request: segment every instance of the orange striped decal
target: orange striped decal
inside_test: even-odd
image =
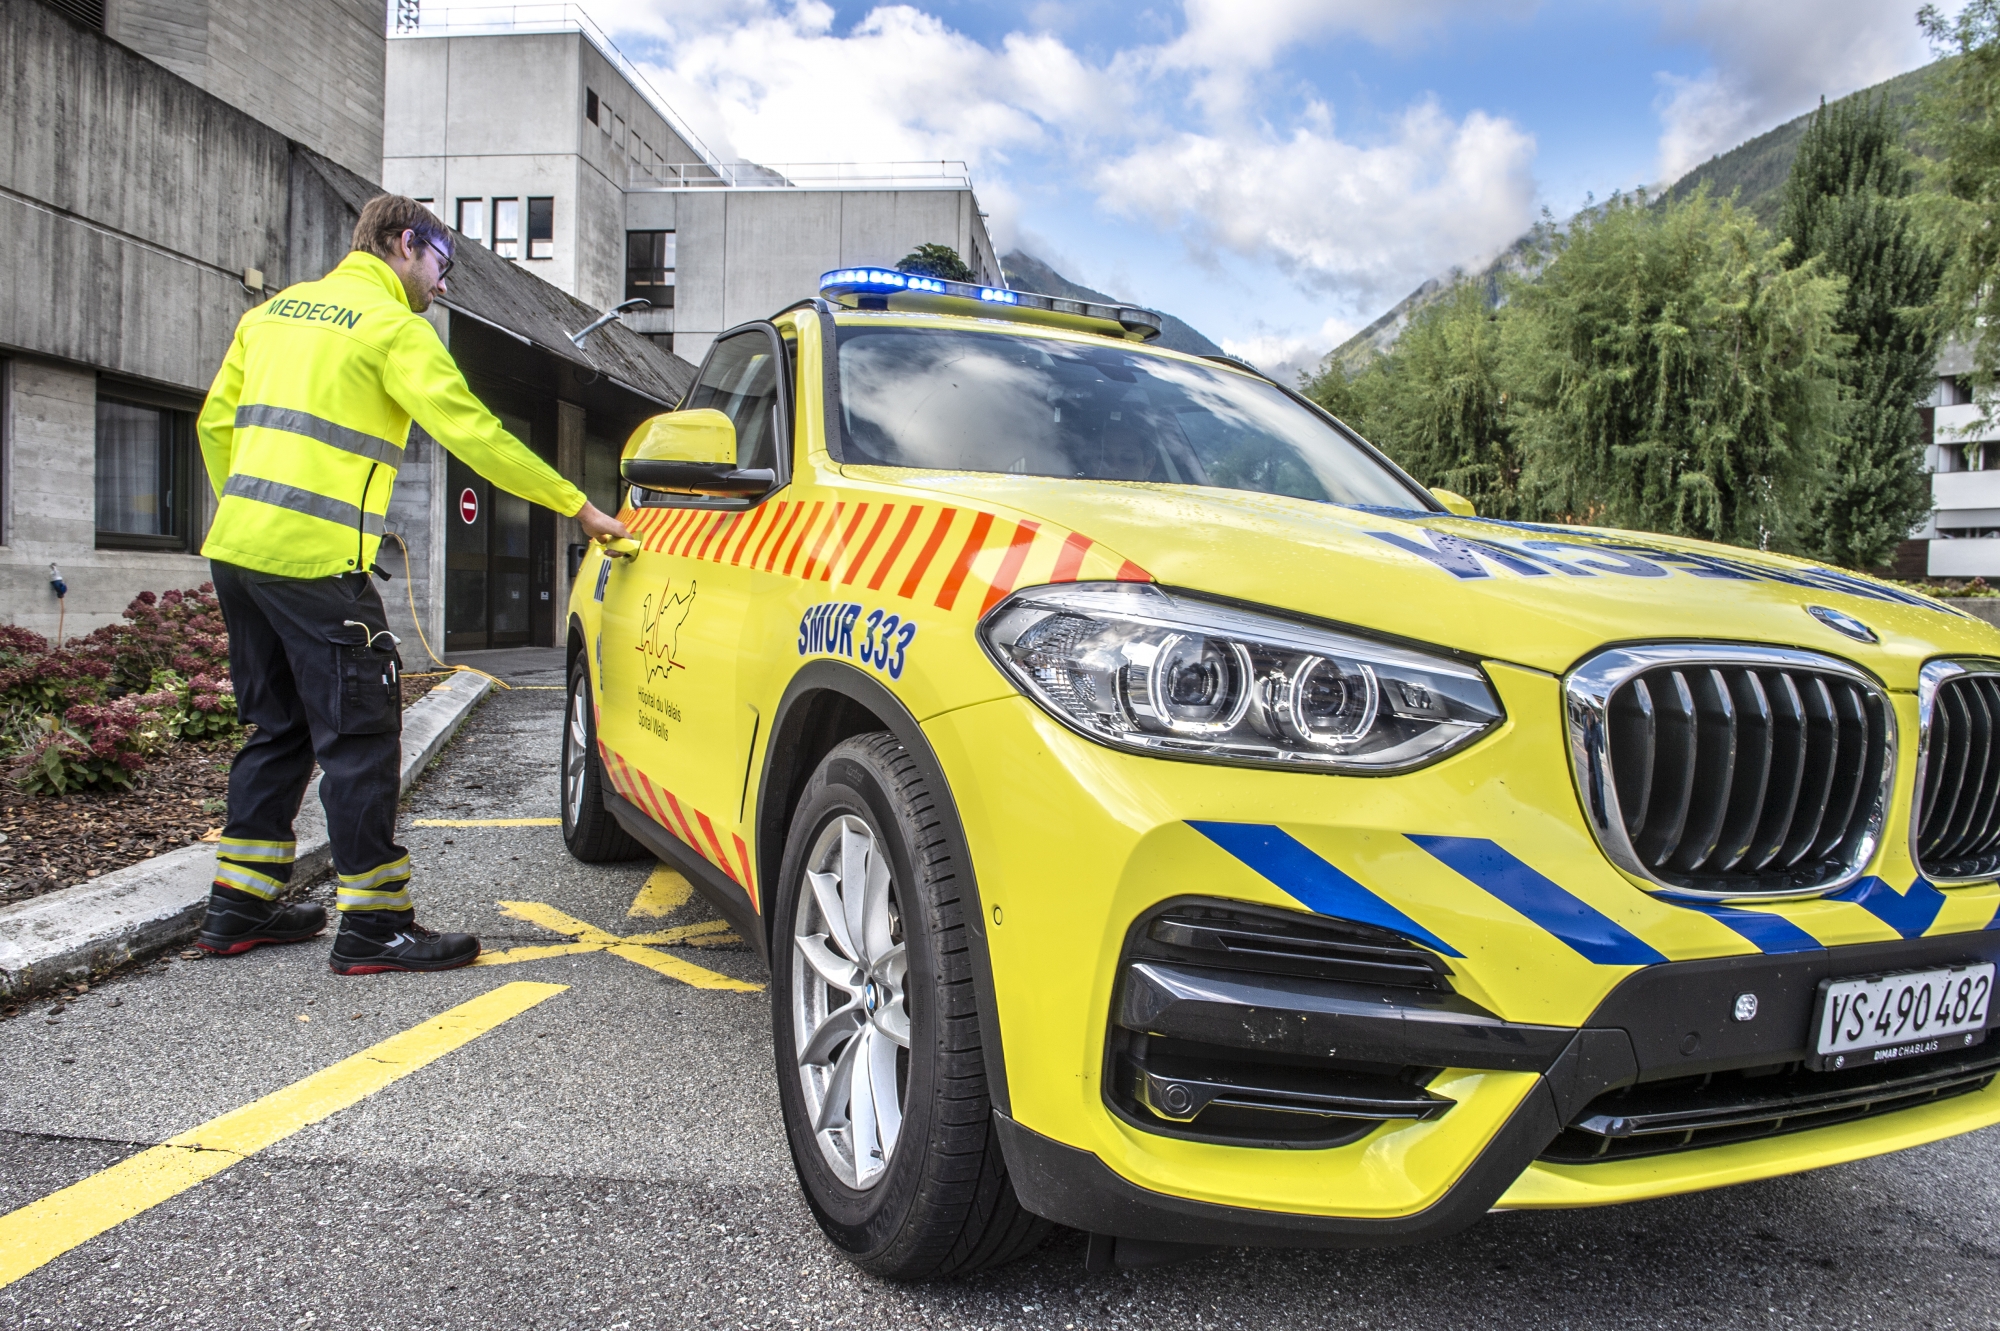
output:
[[[710,514],[702,510],[689,510],[691,520],[683,524],[668,548],[669,555],[684,556],[691,552],[694,542],[702,530],[707,524]]]
[[[857,574],[866,563],[869,554],[893,512],[894,504],[885,504],[881,508],[876,520],[853,559],[849,562],[841,579],[842,586],[851,584]]]
[[[747,856],[747,847],[741,836],[733,836],[734,848],[741,872],[739,881],[750,895],[754,910],[761,916],[761,902]]]
[[[700,852],[700,843],[696,838],[680,804],[672,792],[662,787],[660,792],[665,795],[668,806],[673,815],[674,823],[678,825],[683,840]],[[642,781],[647,780],[643,771],[640,775]]]
[[[917,588],[932,559],[943,542],[956,513],[955,509],[947,507],[941,510],[939,517],[898,593],[906,599],[912,599]]]
[[[826,562],[821,573],[820,581],[830,581],[832,575],[851,545],[854,534],[866,517],[869,504],[863,503],[857,506],[849,523]]]
[[[879,590],[883,582],[921,517],[923,511],[921,506],[912,506],[874,575],[867,585],[870,590]]]
[[[980,607],[982,616],[1012,590],[1040,525],[1031,521],[1024,521],[1017,524],[1006,552]]]
[[[711,544],[718,536],[723,534],[738,517],[738,515],[726,513],[719,516],[703,538],[695,555],[696,559],[706,559]],[[725,546],[727,539],[724,535],[723,539]]]
[[[824,506],[824,501],[815,501],[803,527],[791,546],[783,568],[783,576],[791,576],[798,556],[807,538],[811,533]]]
[[[1085,556],[1094,543],[1092,539],[1072,531],[1066,538],[1063,546],[1057,557],[1050,582],[1071,582],[1076,580]]]
[[[985,538],[993,523],[993,514],[980,512],[975,517],[967,539],[960,552],[948,571],[935,602],[938,607],[948,611],[953,607],[958,593],[969,571],[972,559],[983,547]]]
[[[774,534],[779,533],[778,517],[783,515],[789,505],[791,509],[792,520],[796,518],[798,507],[791,501],[780,501],[778,514],[774,515],[771,526],[766,529],[765,536],[760,539],[751,557],[751,567],[755,567],[765,548],[766,544]],[[782,545],[783,535],[778,534],[778,542]],[[789,531],[789,518],[784,529]],[[765,566],[767,572],[770,567],[768,562]]]
[[[737,871],[723,851],[712,824],[707,815],[695,809],[695,817],[713,853],[713,859],[733,881],[737,881]]]
[[[1116,576],[1118,581],[1141,582],[1150,582],[1154,580],[1148,572],[1130,560],[1126,560],[1122,564]]]
[[[744,526],[742,532],[737,541],[735,549],[729,558],[732,564],[741,564],[744,550],[750,538],[760,526],[769,506],[761,505],[751,511],[749,521]]]
[[[845,503],[836,502],[825,527],[821,529],[808,552],[806,562],[800,574],[801,581],[811,581],[821,552],[824,548],[829,536],[838,528]]]

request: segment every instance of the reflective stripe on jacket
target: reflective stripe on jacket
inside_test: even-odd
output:
[[[584,495],[509,433],[473,395],[430,322],[411,310],[401,282],[385,261],[356,250],[320,281],[298,284],[244,315],[199,417],[198,432],[207,470],[220,502],[202,554],[251,569],[306,579],[365,569],[373,564],[412,419],[455,456],[502,489],[571,517],[583,507]]]

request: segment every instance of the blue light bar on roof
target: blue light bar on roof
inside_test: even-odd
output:
[[[1132,340],[1150,341],[1160,335],[1161,317],[1150,311],[1018,292],[1008,288],[956,282],[894,269],[858,267],[832,270],[821,275],[820,295],[848,308],[973,314],[1031,321]],[[1012,307],[1004,316],[995,307]]]

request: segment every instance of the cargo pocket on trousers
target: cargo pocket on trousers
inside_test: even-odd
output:
[[[367,645],[335,644],[332,649],[336,656],[339,683],[337,733],[355,735],[384,733],[401,730],[400,656],[393,648],[385,651]]]

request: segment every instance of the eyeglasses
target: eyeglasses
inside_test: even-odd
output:
[[[437,254],[441,262],[438,277],[439,281],[444,281],[454,265],[455,261],[451,254],[434,241],[427,238],[424,243]]]

